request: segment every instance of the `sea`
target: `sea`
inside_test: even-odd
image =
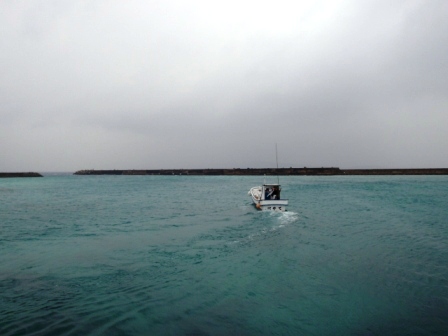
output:
[[[298,176],[280,177],[283,197],[289,199],[289,211],[284,213],[257,211],[251,203],[247,190],[263,183],[264,176],[80,176],[53,172],[41,178],[12,178],[0,180],[0,335],[311,335],[448,335],[448,176]],[[277,182],[277,177],[266,177],[267,182]]]

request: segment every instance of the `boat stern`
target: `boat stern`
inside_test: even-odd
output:
[[[256,204],[256,208],[260,210],[267,211],[273,211],[282,212],[287,211],[288,201],[289,200],[278,200],[276,201],[261,201]]]

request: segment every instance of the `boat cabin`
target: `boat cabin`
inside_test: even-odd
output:
[[[281,186],[278,184],[263,184],[262,189],[261,200],[279,200],[281,199],[280,194],[281,190]]]

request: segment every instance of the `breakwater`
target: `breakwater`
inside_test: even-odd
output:
[[[76,175],[202,175],[200,176],[209,175],[215,176],[220,175],[234,175],[238,176],[251,175],[301,175],[305,176],[309,175],[320,176],[351,175],[448,175],[448,168],[395,169],[342,169],[333,167],[311,168],[304,167],[302,168],[294,168],[247,168],[243,169],[239,168],[227,169],[167,169],[145,170],[81,170],[74,173]]]
[[[4,173],[0,173],[0,178],[9,178],[26,177],[44,177],[40,174],[35,172],[6,172]]]

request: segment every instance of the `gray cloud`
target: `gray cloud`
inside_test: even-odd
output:
[[[446,93],[448,73],[448,4],[444,1],[317,1],[229,1],[223,2],[191,1],[162,1],[148,2],[136,0],[127,2],[111,1],[62,1],[3,2],[0,17],[0,118],[0,171],[21,170],[51,171],[90,168],[174,168],[261,167],[274,165],[274,143],[279,143],[280,166],[337,166],[345,168],[380,167],[447,167],[448,159],[444,154],[448,139],[448,98]]]

